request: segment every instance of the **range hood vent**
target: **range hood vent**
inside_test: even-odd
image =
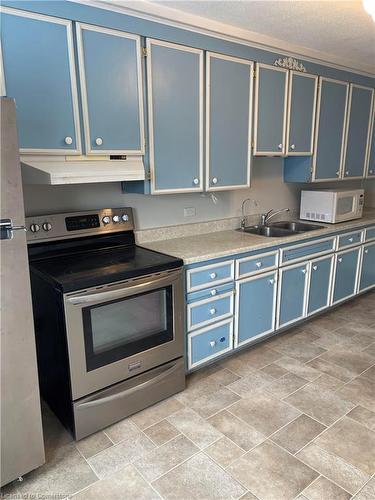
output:
[[[142,156],[129,156],[125,159],[111,159],[108,157],[102,157],[93,159],[85,157],[75,157],[49,158],[21,156],[22,174],[24,184],[35,184],[58,185],[111,182],[134,181],[145,180],[145,170]]]

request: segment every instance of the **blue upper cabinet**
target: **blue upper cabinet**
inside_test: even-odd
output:
[[[242,188],[250,186],[251,131],[253,68],[253,63],[245,60],[207,52],[206,67],[206,191]]]
[[[370,135],[368,152],[367,165],[367,169],[366,167],[368,177],[371,177],[375,176],[375,98],[373,101],[372,117],[370,131]]]
[[[369,133],[371,118],[371,113],[373,97],[373,89],[357,85],[351,84],[349,92],[348,108],[346,132],[346,146],[343,173],[343,177],[348,178],[362,178],[365,173],[367,155],[369,140]]]
[[[285,138],[286,134],[287,112],[288,70],[262,64],[256,64],[255,104],[254,129],[254,155],[263,155],[281,156],[285,154],[286,149]]]
[[[203,51],[170,43],[147,39],[147,69],[150,158],[151,182],[151,192],[155,194],[202,191],[203,187]]]
[[[289,80],[288,117],[287,137],[286,142],[286,155],[311,156],[313,153],[313,145],[317,88],[318,78],[316,75],[312,75],[295,71],[290,71]]]
[[[318,181],[336,180],[340,178],[343,158],[344,132],[345,126],[349,84],[344,82],[321,77],[319,86],[317,110],[317,129],[315,135],[315,151],[313,163],[313,180]]]
[[[123,32],[77,23],[77,40],[85,142],[86,154],[144,154],[144,131],[140,37]]]
[[[6,95],[15,99],[17,108],[17,120],[21,153],[50,154],[81,154],[78,107],[71,21],[64,20],[27,12],[3,8],[1,14],[1,39]]]

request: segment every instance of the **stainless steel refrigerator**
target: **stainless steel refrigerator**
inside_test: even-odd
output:
[[[6,484],[43,464],[45,460],[36,355],[29,274],[25,231],[23,226],[25,222],[21,175],[16,124],[16,111],[14,99],[0,98],[1,127],[0,161],[1,185],[0,222],[1,226],[0,253],[0,307],[1,318],[0,329],[1,421],[1,486]]]

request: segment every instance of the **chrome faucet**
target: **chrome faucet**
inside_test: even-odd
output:
[[[246,217],[244,213],[245,206],[247,202],[252,201],[252,199],[250,198],[245,198],[247,199],[243,200],[241,210],[240,229],[243,230],[245,229],[246,225]],[[254,203],[256,207],[257,203],[255,199],[254,202]]]
[[[270,219],[282,212],[288,212],[291,210],[288,208],[284,208],[274,212],[274,209],[269,210],[267,213],[261,215],[261,225],[267,225]]]

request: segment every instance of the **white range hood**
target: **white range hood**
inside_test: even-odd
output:
[[[68,157],[56,158],[21,156],[22,174],[24,184],[37,184],[58,185],[128,181],[145,180],[145,170],[142,156],[132,156],[125,159],[110,159],[107,157],[102,157],[93,159],[85,157]]]

